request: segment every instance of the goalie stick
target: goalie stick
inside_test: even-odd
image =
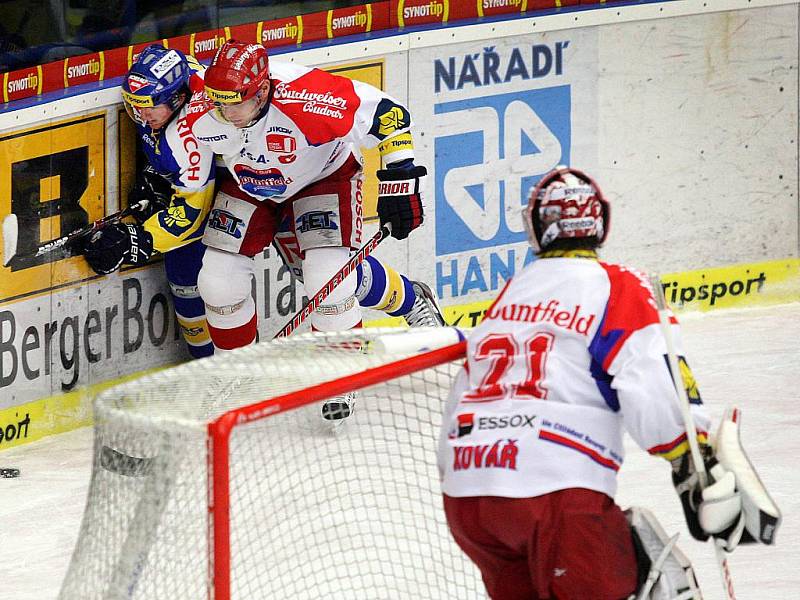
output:
[[[650,279],[656,302],[661,330],[666,344],[668,361],[674,385],[678,394],[679,404],[683,419],[692,461],[697,472],[701,488],[708,487],[708,476],[697,439],[697,432],[691,412],[689,399],[680,373],[680,369],[670,326],[668,309],[661,281],[659,275],[654,275]],[[726,599],[731,600],[736,600],[729,564],[723,548],[724,541],[718,541],[713,536],[708,539],[712,541]]]
[[[149,200],[143,199],[122,210],[97,220],[86,226],[61,237],[38,244],[34,249],[18,254],[18,241],[19,225],[16,215],[12,213],[5,217],[2,224],[3,244],[3,267],[8,266],[12,259],[17,256],[24,258],[34,258],[48,254],[58,249],[66,247],[100,229],[107,225],[115,223],[139,210],[143,210],[147,208]]]

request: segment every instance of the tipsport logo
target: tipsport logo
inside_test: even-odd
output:
[[[448,133],[435,139],[436,172],[435,187],[436,211],[436,251],[438,256],[526,241],[526,236],[521,218],[521,209],[526,205],[529,192],[542,175],[558,164],[569,164],[571,132],[571,85],[559,86],[440,103],[434,106],[436,118]]]

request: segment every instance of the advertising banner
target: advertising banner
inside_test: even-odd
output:
[[[593,29],[581,29],[538,35],[502,38],[489,45],[486,41],[413,50],[412,64],[421,65],[410,85],[411,110],[418,130],[422,132],[424,164],[429,165],[428,212],[435,225],[434,238],[435,261],[432,272],[419,273],[435,283],[437,293],[446,304],[489,297],[533,257],[526,240],[520,214],[531,189],[543,174],[558,164],[582,164],[587,170],[596,164],[597,128],[596,93],[598,75],[597,60],[597,32]],[[430,247],[412,236],[410,246],[414,265],[430,265]]]

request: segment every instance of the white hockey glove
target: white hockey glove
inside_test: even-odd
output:
[[[708,484],[704,490],[700,488],[699,478],[688,452],[673,461],[673,483],[680,498],[689,530],[694,538],[703,541],[710,536],[723,541],[723,548],[730,553],[741,543],[757,543],[772,544],[781,518],[780,512],[764,487],[742,448],[739,434],[740,412],[734,409],[727,413],[720,423],[714,446],[700,445],[708,475]]]

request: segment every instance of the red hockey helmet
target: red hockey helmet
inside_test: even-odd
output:
[[[555,240],[561,238],[583,238],[596,237],[599,246],[606,240],[610,224],[610,207],[602,192],[593,179],[578,169],[560,165],[543,176],[530,193],[527,207],[523,209],[523,220],[531,244],[536,252],[542,251]]]
[[[266,48],[259,44],[249,44],[231,40],[221,46],[205,73],[205,91],[210,100],[218,105],[237,104],[255,97],[269,77],[268,57]]]

